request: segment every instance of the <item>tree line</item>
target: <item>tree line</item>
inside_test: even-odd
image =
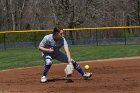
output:
[[[0,0],[0,13],[1,11],[0,18],[0,31],[5,30],[3,31],[10,30],[29,30],[34,29],[38,30],[42,29],[51,29],[55,27],[56,26],[60,26],[66,28],[87,27],[96,27],[115,26],[119,26],[140,25],[140,1],[138,0]],[[81,36],[85,36],[85,32],[74,32],[70,31],[66,33],[70,38],[75,39],[82,38]],[[115,34],[110,31],[111,32],[105,32],[105,34],[111,34],[111,35],[116,37],[116,32]],[[136,31],[130,30],[128,30],[128,33],[133,33]],[[90,32],[86,34],[93,34],[96,32]],[[117,33],[117,34],[121,34],[119,33]]]

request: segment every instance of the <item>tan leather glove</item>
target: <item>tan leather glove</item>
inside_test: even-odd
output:
[[[65,67],[64,71],[67,77],[72,75],[74,68],[72,63],[68,63],[70,64],[67,64],[66,69]]]

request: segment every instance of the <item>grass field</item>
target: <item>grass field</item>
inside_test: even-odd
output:
[[[116,58],[125,57],[136,56],[140,56],[140,45],[115,45],[93,46],[89,45],[91,46],[71,46],[70,48],[71,54],[74,59],[78,61],[85,60],[94,60],[99,59]],[[7,69],[9,69],[21,67],[28,67],[42,65],[44,64],[42,59],[40,51],[37,50],[39,49],[32,48],[34,49],[28,48],[22,48],[20,49],[14,49],[0,50],[0,70]],[[54,63],[59,63],[56,61],[54,61]]]

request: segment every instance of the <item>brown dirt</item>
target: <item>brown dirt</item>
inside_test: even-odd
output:
[[[116,59],[89,61],[80,63],[81,67],[82,67],[86,64],[90,65],[90,69],[89,72],[93,72],[93,77],[88,80],[84,80],[81,76],[77,71],[74,71],[72,78],[73,82],[69,83],[68,83],[66,78],[64,76],[64,69],[66,65],[67,64],[61,64],[53,65],[48,75],[48,82],[46,83],[40,83],[40,79],[42,74],[43,66],[34,67],[30,68],[23,68],[10,70],[0,71],[0,93],[140,93],[140,57],[132,57],[130,58]]]

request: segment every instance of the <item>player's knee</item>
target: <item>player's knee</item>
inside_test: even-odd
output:
[[[51,59],[47,59],[45,60],[46,64],[44,65],[52,65],[52,60]]]

